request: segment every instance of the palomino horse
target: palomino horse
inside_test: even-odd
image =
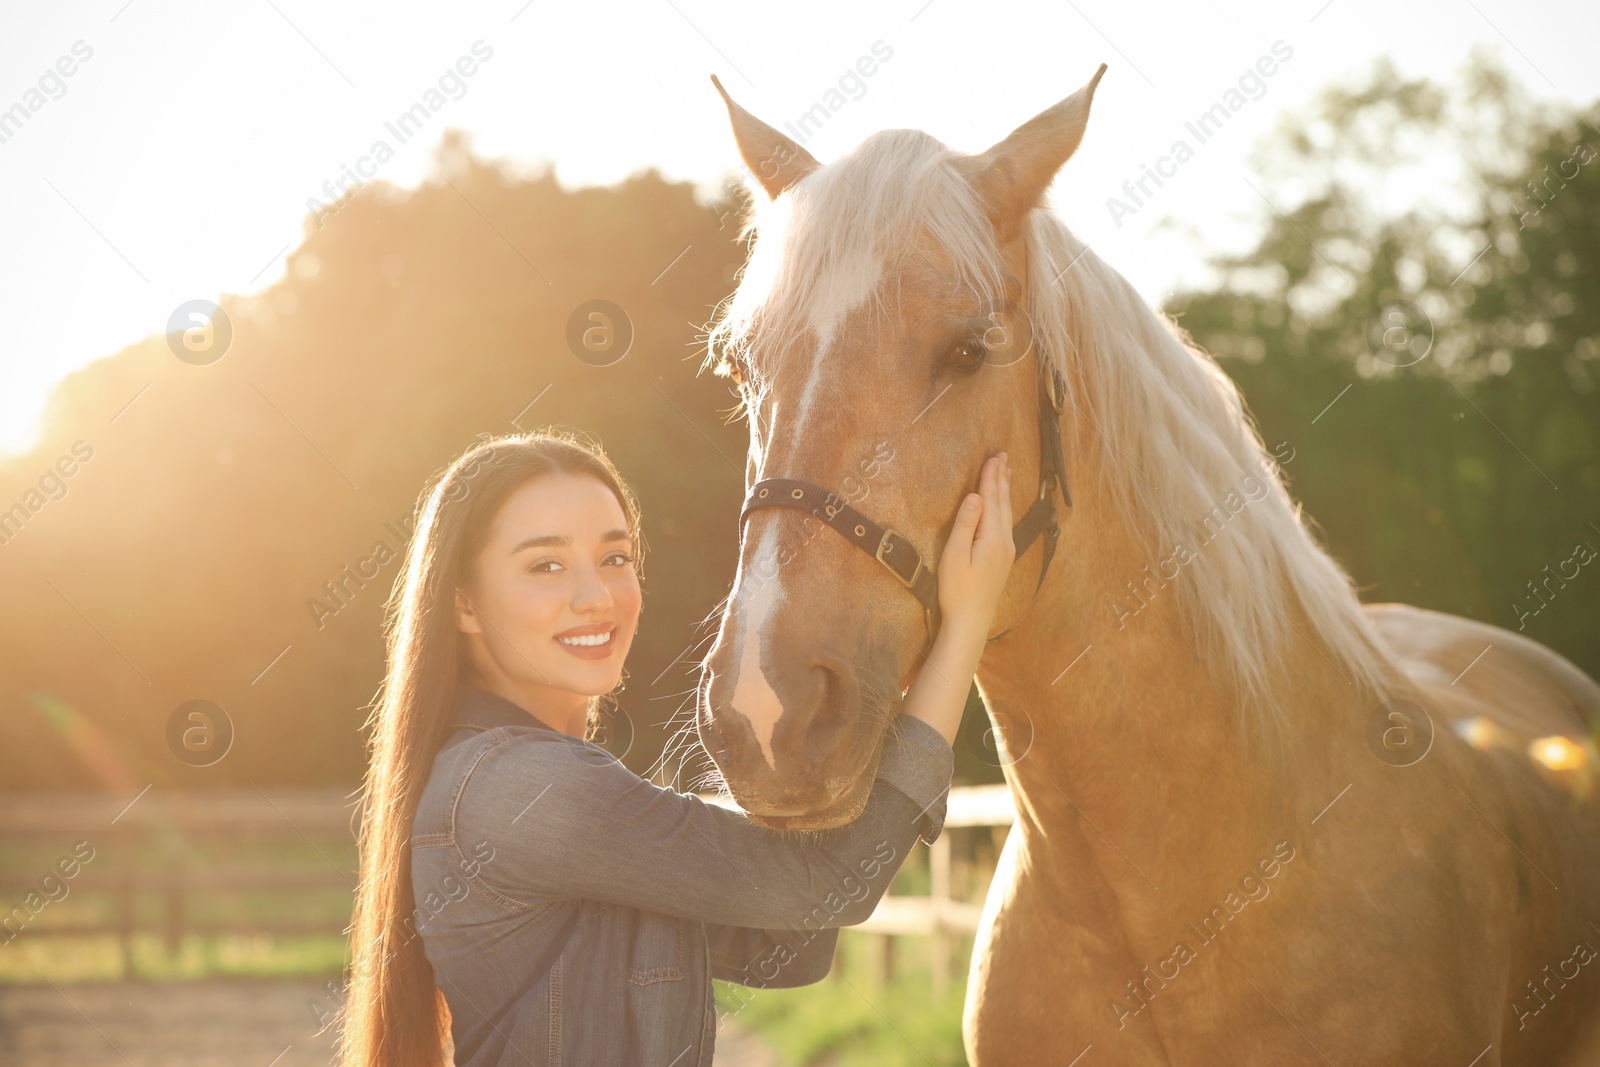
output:
[[[747,508],[737,578],[703,668],[697,731],[743,809],[774,829],[832,828],[861,812],[897,701],[917,669],[932,621],[908,589],[915,556],[934,562],[959,500],[988,454],[1009,451],[1020,516],[1038,494],[1060,533],[1024,539],[978,673],[1017,808],[976,937],[963,1026],[973,1064],[1567,1064],[1600,1062],[1600,822],[1591,788],[1600,687],[1550,649],[1495,627],[1403,605],[1361,606],[1348,578],[1303,525],[1280,472],[1306,440],[1264,446],[1231,380],[1040,202],[1083,135],[1096,79],[978,156],[960,155],[920,131],[882,131],[828,166],[727,99],[738,148],[766,197],[751,223],[756,242],[739,285],[711,331],[708,362],[738,383],[750,429],[746,491],[777,477],[817,488],[812,518],[788,506]],[[852,534],[832,520],[844,502],[902,536]],[[1065,487],[1045,462],[1057,432],[1063,445]]]

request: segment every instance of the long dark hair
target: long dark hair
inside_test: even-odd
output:
[[[457,687],[463,678],[464,644],[456,627],[455,591],[471,588],[477,556],[502,502],[527,481],[555,473],[591,475],[612,490],[625,514],[638,561],[643,553],[636,499],[600,446],[568,433],[546,429],[532,433],[483,439],[448,466],[420,495],[411,542],[386,607],[386,674],[367,726],[370,758],[361,794],[360,880],[350,932],[350,974],[340,1038],[341,1067],[438,1067],[447,1028],[433,973],[415,929],[409,841],[417,804],[453,714]],[[588,734],[594,734],[605,695],[589,700]]]

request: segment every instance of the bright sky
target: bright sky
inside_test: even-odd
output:
[[[397,151],[373,176],[411,187],[430,171],[430,154],[447,125],[473,132],[478,154],[529,165],[552,159],[564,184],[609,184],[649,165],[712,192],[739,166],[723,108],[707,76],[715,71],[738,101],[776,127],[796,120],[845,79],[845,103],[804,144],[825,163],[879,128],[921,128],[961,151],[979,151],[1085,82],[1100,62],[1107,62],[1085,141],[1054,187],[1053,200],[1071,226],[1158,305],[1179,281],[1200,279],[1206,254],[1247,245],[1264,207],[1244,163],[1252,144],[1329,81],[1357,75],[1385,53],[1409,76],[1451,77],[1474,45],[1489,45],[1534,97],[1583,105],[1599,99],[1600,4],[1498,0],[1180,2],[904,0],[874,4],[651,0],[558,4],[543,0],[453,4],[398,2],[95,0],[70,4],[4,4],[0,14],[0,196],[6,206],[0,284],[6,322],[0,345],[0,454],[30,449],[47,393],[64,374],[165,327],[174,309],[189,300],[256,291],[280,278],[313,198],[382,139]],[[1114,221],[1105,201],[1166,153],[1185,128],[1282,41],[1263,87],[1131,214]],[[444,103],[404,145],[386,128],[444,77]],[[472,75],[450,80],[451,69],[479,43]],[[847,78],[863,56],[877,62],[870,77]]]

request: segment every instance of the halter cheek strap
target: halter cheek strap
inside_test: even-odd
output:
[[[1014,555],[1019,559],[1042,531],[1044,535],[1041,565],[1033,596],[1037,596],[1053,558],[1060,535],[1060,525],[1054,508],[1053,490],[1059,486],[1065,505],[1070,508],[1072,504],[1066,478],[1063,450],[1059,430],[1059,416],[1065,392],[1065,384],[1059,372],[1049,366],[1041,355],[1042,376],[1048,374],[1048,382],[1041,381],[1039,391],[1040,475],[1040,493],[1029,509],[1013,528]],[[987,639],[992,642],[1006,636],[1012,626]]]
[[[922,603],[928,643],[936,636],[940,619],[936,575],[905,536],[892,528],[880,526],[833,492],[809,482],[794,479],[774,478],[755,482],[740,511],[740,529],[751,510],[763,507],[783,507],[802,511],[822,521],[879,562]],[[1065,391],[1065,381],[1041,354],[1038,406],[1040,445],[1040,491],[1012,533],[1017,559],[1043,534],[1043,556],[1034,594],[1041,588],[1061,533],[1053,498],[1058,486],[1067,507],[1071,508],[1058,420]],[[994,641],[1008,633],[1010,628],[987,640]]]

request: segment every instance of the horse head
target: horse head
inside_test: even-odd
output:
[[[1025,614],[1054,543],[1053,516],[1068,503],[1057,435],[1063,381],[1037,349],[1028,309],[1030,285],[1050,284],[1028,255],[1028,219],[1057,172],[1080,144],[1101,67],[1088,84],[977,156],[958,153],[918,130],[883,130],[829,166],[734,102],[722,88],[741,158],[766,197],[750,224],[756,241],[738,286],[711,331],[707,362],[737,385],[750,432],[738,573],[702,670],[697,730],[736,799],[752,818],[778,829],[821,829],[849,822],[864,808],[886,729],[932,638],[936,584],[931,572],[960,499],[975,486],[983,458],[1005,449],[1013,467],[1014,514],[1028,516],[1031,552],[1022,544],[994,626],[999,633]]]

